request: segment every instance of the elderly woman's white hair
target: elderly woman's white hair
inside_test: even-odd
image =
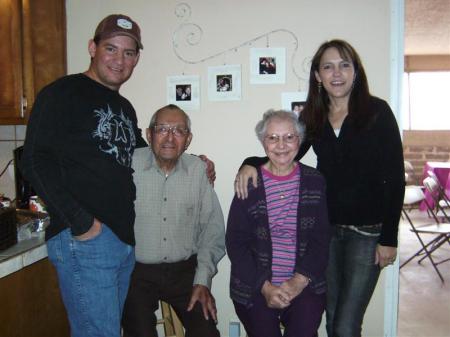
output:
[[[305,131],[305,127],[299,120],[296,114],[290,111],[282,110],[276,110],[270,109],[264,113],[262,119],[256,124],[255,131],[257,136],[261,143],[263,143],[265,135],[266,137],[267,126],[272,119],[276,118],[282,120],[286,120],[292,123],[295,131],[299,136],[299,144],[303,141]]]

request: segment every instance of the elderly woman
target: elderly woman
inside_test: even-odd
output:
[[[405,190],[403,152],[400,134],[393,112],[385,101],[370,94],[367,77],[359,55],[349,43],[343,40],[332,40],[323,43],[316,52],[311,62],[308,98],[300,117],[305,123],[307,136],[295,158],[301,159],[311,146],[317,156],[317,168],[326,179],[329,216],[332,229],[329,266],[327,272],[327,337],[361,337],[363,319],[380,274],[381,269],[394,262],[397,254],[398,228]],[[238,195],[245,197],[248,176],[256,177],[256,170],[245,164],[235,184]],[[243,163],[257,166],[265,162],[265,158],[249,158]]]
[[[325,307],[326,297],[325,271],[328,259],[329,234],[324,177],[315,169],[295,161],[304,133],[304,129],[293,112],[268,110],[254,129],[270,161],[258,167],[258,183],[256,189],[251,182],[248,186],[248,198],[244,200],[235,197],[230,208],[226,237],[226,245],[231,264],[231,272],[230,291],[237,315],[244,325],[249,337],[275,337],[282,336],[280,322],[284,328],[284,336],[307,337],[316,336]]]

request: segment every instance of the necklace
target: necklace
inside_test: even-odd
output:
[[[288,177],[293,174],[297,166],[294,163],[293,168],[289,168],[290,172],[286,175],[282,177],[275,175],[272,170],[270,170],[271,167],[267,168],[263,167],[266,173],[263,173],[267,176],[264,179],[266,180],[268,191],[272,198],[281,200],[285,203],[291,197],[298,192],[299,181],[296,181],[295,185],[292,185],[293,179],[296,180],[296,179],[292,177]],[[284,180],[283,177],[286,177]]]
[[[283,185],[283,182],[279,181],[274,184],[274,186],[278,191],[279,192],[279,196],[281,200],[284,199],[289,196],[286,189],[282,189],[281,190],[280,185]],[[268,169],[272,174],[279,176],[280,174],[280,172],[275,168],[271,162],[269,162]],[[291,165],[284,171],[288,173],[285,175],[289,175],[296,166],[295,163],[291,163]]]
[[[278,184],[274,186],[278,187],[277,188],[279,192],[280,199],[284,199],[286,196],[286,190],[282,190],[279,186]]]
[[[272,184],[268,189],[268,195],[267,204],[269,219],[269,223],[271,230],[275,230],[281,233],[285,233],[288,227],[292,225],[287,219],[297,214],[297,210],[299,197],[299,177],[297,177],[294,182],[289,183],[290,188],[286,185]]]
[[[282,182],[278,182],[273,186],[278,190],[279,198],[282,200],[286,198],[287,198],[292,195],[292,193],[288,193],[289,191],[284,188],[283,189],[279,186],[283,184]]]

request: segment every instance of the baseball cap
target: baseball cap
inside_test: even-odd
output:
[[[94,34],[94,38],[104,39],[112,37],[121,35],[128,36],[134,39],[138,45],[139,49],[143,49],[141,38],[140,29],[136,22],[129,17],[125,15],[119,14],[113,14],[104,18],[98,25]]]

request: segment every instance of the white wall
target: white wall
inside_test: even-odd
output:
[[[287,47],[287,83],[282,85],[249,85],[249,47],[241,48],[226,55],[197,65],[184,64],[175,55],[172,49],[172,34],[183,21],[175,15],[175,6],[181,2],[171,0],[128,0],[69,0],[67,4],[68,73],[82,72],[88,68],[87,41],[91,38],[97,24],[104,16],[114,13],[128,14],[140,24],[144,47],[140,61],[131,80],[121,88],[121,93],[133,103],[137,111],[140,127],[145,129],[153,112],[166,103],[166,77],[172,75],[201,75],[201,106],[199,110],[188,112],[192,118],[194,138],[189,152],[207,154],[216,164],[217,180],[215,185],[225,216],[228,212],[233,193],[233,178],[243,158],[264,152],[254,136],[253,128],[263,112],[269,108],[281,108],[280,92],[306,90],[306,82],[298,82],[290,67],[293,40],[286,34],[273,34],[269,39],[269,47]],[[204,58],[233,47],[264,33],[282,28],[292,31],[299,38],[299,50],[294,62],[297,71],[303,78],[307,78],[308,60],[322,41],[334,38],[346,39],[357,49],[365,65],[372,93],[385,99],[389,99],[390,87],[390,2],[386,0],[314,0],[284,0],[263,2],[254,0],[192,0],[185,2],[191,7],[191,15],[188,21],[199,25],[203,31],[202,41],[190,50],[180,50],[187,57]],[[207,67],[225,64],[242,64],[242,100],[233,102],[209,102],[207,98]],[[219,265],[219,274],[214,278],[213,289],[219,312],[219,327],[223,336],[228,336],[228,322],[236,316],[228,296],[229,262],[226,256]],[[366,316],[363,335],[368,336],[383,336],[384,282],[383,275]],[[315,166],[314,155],[310,154],[303,162]],[[253,47],[267,47],[266,39],[254,43]],[[320,336],[326,336],[322,327]]]

